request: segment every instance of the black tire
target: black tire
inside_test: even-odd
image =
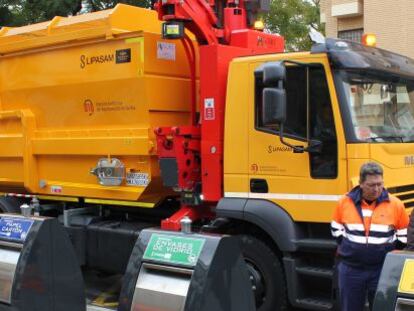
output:
[[[0,197],[0,213],[20,213],[20,207],[24,202],[24,200],[20,198],[12,197]]]
[[[248,268],[250,278],[252,282],[252,288],[255,298],[257,311],[283,311],[288,310],[287,291],[285,276],[281,262],[277,255],[275,253],[269,246],[257,238],[249,235],[239,235],[241,249]]]

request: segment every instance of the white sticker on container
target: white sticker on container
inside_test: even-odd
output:
[[[204,119],[207,120],[214,120],[215,118],[215,109],[214,98],[206,98],[204,101]]]
[[[58,194],[62,193],[62,187],[60,186],[51,186],[51,191],[52,193],[56,193]]]
[[[170,60],[174,60],[175,62],[176,56],[176,45],[173,43],[161,42],[157,42],[157,58],[159,59]]]
[[[137,173],[133,172],[135,173],[127,173],[126,178],[126,183],[127,185],[136,186],[147,186],[149,183],[149,174],[145,173]]]

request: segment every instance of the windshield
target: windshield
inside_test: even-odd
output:
[[[351,117],[355,137],[360,141],[383,143],[384,142],[414,142],[414,81],[408,80],[391,75],[383,76],[374,73],[355,71],[345,71],[341,73],[346,98]]]

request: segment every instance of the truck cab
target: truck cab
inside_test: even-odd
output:
[[[324,44],[316,44],[310,52],[277,54],[240,58],[232,62],[229,73],[226,111],[224,173],[224,188],[225,198],[219,203],[219,214],[250,222],[262,228],[277,244],[284,266],[290,303],[299,307],[313,307],[330,308],[334,306],[328,302],[334,293],[325,296],[320,294],[324,286],[330,287],[333,276],[334,242],[329,247],[329,225],[336,203],[340,197],[358,184],[360,166],[366,161],[376,161],[384,167],[385,187],[404,202],[408,210],[414,205],[414,175],[412,151],[414,147],[414,62],[408,58],[383,50],[346,41],[327,39]],[[316,275],[326,281],[311,282]],[[314,259],[315,252],[320,256],[318,264]]]

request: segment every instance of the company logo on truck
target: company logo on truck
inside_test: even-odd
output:
[[[92,101],[88,99],[84,101],[84,111],[89,114],[90,117],[94,112],[94,106]]]
[[[116,53],[116,62],[117,64],[122,63],[126,63],[131,62],[131,49],[123,49],[121,50],[117,50]]]
[[[277,44],[277,40],[276,40],[273,38],[258,36],[257,37],[257,46],[260,47],[268,47],[275,46]]]
[[[268,153],[271,154],[277,152],[290,152],[294,150],[290,147],[282,146],[278,146],[268,145],[267,150]]]
[[[131,49],[119,49],[121,50],[116,50],[116,52],[115,53],[107,54],[96,55],[92,56],[82,55],[80,57],[80,68],[83,69],[87,66],[107,63],[111,63],[115,62],[116,64],[127,63],[131,62]]]
[[[253,173],[257,173],[259,169],[259,166],[258,165],[254,163],[255,164],[251,164],[251,170]]]
[[[404,161],[404,163],[407,167],[408,166],[414,165],[414,156],[405,156]]]
[[[115,58],[115,55],[113,54],[105,54],[107,55],[102,55],[92,56],[90,57],[85,55],[81,55],[80,58],[80,68],[84,69],[87,66],[97,64],[101,64],[105,63],[114,62]]]
[[[115,100],[105,101],[101,101],[93,103],[91,99],[86,99],[83,104],[84,110],[84,112],[91,116],[95,113],[100,113],[123,112],[128,112],[135,111],[137,107],[133,104],[127,103],[121,101]]]

